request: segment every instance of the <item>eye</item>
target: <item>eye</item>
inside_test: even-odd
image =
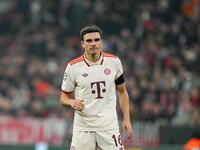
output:
[[[97,42],[98,42],[102,39],[98,38],[93,39],[95,40],[89,39],[87,39],[86,42],[91,43],[92,41]]]
[[[100,38],[97,38],[93,40],[96,42],[100,41]]]
[[[91,43],[92,41],[92,39],[87,39],[86,42]]]

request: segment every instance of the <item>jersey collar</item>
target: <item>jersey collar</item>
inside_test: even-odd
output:
[[[85,53],[84,52],[83,58],[86,64],[90,67],[92,65],[102,65],[103,63],[104,58],[104,54],[105,53],[101,52],[101,56],[99,60],[96,62],[95,63],[90,61],[85,57]]]

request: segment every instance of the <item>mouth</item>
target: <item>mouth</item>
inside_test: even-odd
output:
[[[99,49],[97,47],[93,47],[89,49],[93,51],[95,51]]]

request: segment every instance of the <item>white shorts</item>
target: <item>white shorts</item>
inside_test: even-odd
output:
[[[125,150],[119,130],[120,129],[113,129],[115,130],[99,131],[74,131],[73,134],[70,150],[96,150],[97,146],[97,144],[100,149],[105,150]]]

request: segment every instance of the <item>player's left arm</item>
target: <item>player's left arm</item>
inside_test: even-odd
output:
[[[127,129],[128,133],[127,137],[129,138],[127,139],[130,139],[132,135],[132,126],[130,120],[129,105],[129,98],[125,83],[126,82],[116,85],[116,87],[119,99],[120,106],[123,114],[124,119],[122,123],[122,127],[123,133],[125,133],[125,129]]]

